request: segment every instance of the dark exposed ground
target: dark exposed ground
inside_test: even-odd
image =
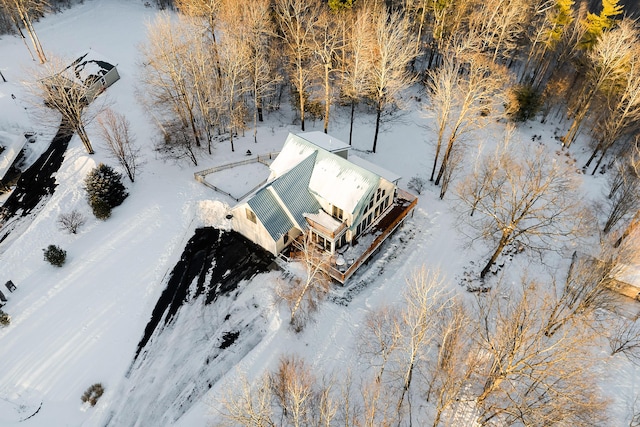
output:
[[[47,149],[29,168],[22,173],[12,193],[2,206],[2,217],[3,225],[16,215],[26,216],[39,204],[42,199],[52,194],[57,186],[55,176],[63,161],[65,152],[73,134],[61,124],[60,128]],[[1,233],[0,242],[4,240],[11,231],[11,227],[4,227]]]
[[[146,345],[156,329],[170,323],[180,307],[189,299],[194,299],[204,294],[206,304],[212,304],[219,296],[228,294],[235,289],[242,280],[248,279],[258,273],[266,271],[273,261],[273,256],[234,231],[226,232],[210,227],[196,229],[194,235],[187,244],[178,262],[172,270],[166,286],[154,308],[136,352],[135,360]]]

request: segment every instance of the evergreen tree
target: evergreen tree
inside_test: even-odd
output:
[[[44,259],[54,266],[61,267],[65,263],[66,259],[66,251],[55,245],[50,245],[45,249],[43,249],[44,253]]]
[[[105,220],[110,217],[112,208],[120,205],[128,195],[122,181],[122,175],[108,166],[101,163],[90,172],[85,179],[85,188],[88,194],[88,201],[96,218]]]
[[[351,9],[353,5],[353,0],[328,0],[328,5],[331,10],[335,12],[338,12],[347,9]]]
[[[623,13],[623,5],[619,4],[619,0],[602,0],[602,10],[599,15],[592,13],[588,13],[586,19],[583,24],[585,25],[586,31],[581,42],[582,46],[589,51],[595,45],[599,36],[605,31],[609,30],[615,26],[616,21],[615,17]]]
[[[566,27],[573,22],[573,10],[574,0],[558,0],[550,13],[549,20],[551,24],[546,42],[548,48],[553,49],[560,40]]]

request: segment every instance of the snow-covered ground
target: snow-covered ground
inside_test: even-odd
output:
[[[144,360],[132,365],[136,348],[170,272],[195,229],[203,225],[225,226],[223,213],[234,201],[194,181],[194,171],[245,159],[247,149],[256,154],[279,151],[289,131],[298,131],[287,108],[267,116],[254,144],[251,132],[237,139],[235,154],[222,142],[210,157],[201,156],[199,167],[163,159],[152,149],[159,135],[138,100],[138,44],[145,40],[145,25],[159,12],[140,1],[110,0],[87,0],[71,9],[43,19],[35,25],[46,52],[70,59],[90,48],[117,65],[121,78],[105,94],[114,109],[128,116],[146,161],[134,184],[128,183],[129,197],[106,222],[93,218],[82,188],[82,178],[101,161],[116,166],[105,154],[93,125],[87,128],[97,153],[88,156],[75,135],[57,177],[57,190],[26,228],[0,245],[0,284],[11,279],[19,289],[10,295],[4,310],[12,316],[11,326],[0,329],[0,426],[37,426],[204,425],[216,418],[214,398],[242,374],[253,379],[274,366],[283,351],[299,354],[311,364],[327,371],[354,367],[355,335],[366,311],[399,300],[406,276],[421,264],[441,268],[457,291],[465,294],[459,283],[473,260],[477,265],[486,259],[488,248],[465,246],[466,240],[456,231],[454,198],[438,199],[439,188],[427,185],[413,216],[367,267],[354,276],[355,290],[337,290],[301,335],[287,329],[286,314],[271,304],[269,292],[279,273],[260,274],[246,285],[237,300],[226,299],[216,302],[215,310],[197,299],[184,307],[168,332],[155,338]],[[401,187],[413,176],[425,174],[433,160],[433,142],[418,97],[411,98],[404,117],[381,133],[377,154],[368,153],[373,140],[373,116],[359,115],[354,133],[354,151],[367,160],[402,175]],[[0,68],[9,83],[0,83],[0,131],[16,135],[36,131],[37,143],[27,145],[27,160],[36,158],[56,131],[40,122],[23,83],[39,65],[32,61],[21,39],[2,35],[0,43]],[[210,340],[219,320],[219,312],[233,312],[233,321],[252,330],[245,342],[233,349],[237,357],[218,358],[216,368],[202,369],[212,347]],[[629,396],[633,396],[640,372],[622,358],[612,358],[602,375],[607,388],[606,375],[615,375],[617,384],[606,392],[615,393],[616,425],[622,425]],[[259,164],[207,179],[222,179],[224,191],[240,195],[264,178],[265,166]],[[517,130],[522,141],[539,140],[555,151],[560,148],[555,138],[564,126],[530,123]],[[57,229],[57,216],[75,209],[86,215],[88,221],[76,236]],[[68,251],[67,263],[60,269],[43,262],[42,248],[55,243]],[[331,117],[330,134],[348,141],[348,114],[339,110]],[[92,383],[102,382],[106,391],[95,408],[82,404],[79,397]],[[583,175],[585,198],[596,200],[603,178]],[[580,159],[586,150],[579,140],[570,152]],[[309,124],[310,130],[321,130],[321,122]],[[562,160],[573,164],[572,158],[559,153]]]

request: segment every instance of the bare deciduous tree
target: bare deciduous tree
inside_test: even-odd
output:
[[[524,33],[525,27],[529,22],[532,11],[531,2],[520,0],[497,0],[485,2],[472,16],[471,29],[482,42],[482,50],[492,53],[492,62],[496,62],[498,58],[507,59],[515,52]]]
[[[276,402],[280,407],[285,418],[290,422],[292,426],[298,427],[309,425],[313,416],[314,408],[312,404],[315,391],[316,380],[313,376],[309,367],[305,364],[304,360],[294,356],[284,356],[280,358],[280,362],[276,371],[271,374],[271,383]]]
[[[81,213],[77,210],[73,210],[68,213],[60,214],[57,221],[60,229],[68,231],[73,234],[77,234],[79,228],[83,226],[86,221],[86,217]]]
[[[0,0],[2,7],[10,16],[21,36],[24,39],[20,25],[24,27],[30,39],[36,53],[41,64],[44,64],[47,60],[44,50],[35,30],[33,26],[33,16],[39,17],[44,14],[48,3],[44,0]],[[30,54],[32,53],[25,41],[25,43]]]
[[[219,106],[229,130],[231,151],[235,151],[234,144],[234,134],[240,129],[244,129],[244,108],[243,97],[251,87],[247,82],[248,78],[248,65],[250,61],[250,51],[242,32],[236,30],[237,21],[234,19],[222,22],[221,27],[224,35],[218,45],[218,66],[220,70],[219,88],[217,92]]]
[[[573,197],[578,184],[573,173],[564,165],[551,157],[543,149],[539,148],[518,154],[515,149],[503,155],[498,161],[501,167],[500,173],[488,176],[491,180],[484,185],[485,189],[481,200],[471,191],[459,191],[458,195],[463,203],[471,211],[479,212],[479,217],[467,217],[477,232],[477,237],[495,242],[495,248],[479,276],[484,277],[507,245],[517,241],[525,247],[538,251],[557,249],[563,237],[575,238],[585,226],[586,215],[580,201]]]
[[[295,0],[276,0],[276,9],[278,22],[286,54],[287,68],[290,81],[296,92],[301,121],[301,130],[305,132],[305,105],[311,89],[312,81],[312,69],[313,41],[316,35],[320,9],[319,1]]]
[[[607,91],[604,95],[604,112],[601,119],[595,124],[594,133],[598,139],[594,151],[584,167],[589,166],[599,152],[599,157],[591,173],[594,175],[608,151],[626,135],[637,130],[640,119],[640,52],[631,59],[626,76],[624,76],[615,88]]]
[[[369,72],[371,55],[369,51],[371,47],[370,41],[372,37],[371,30],[371,14],[369,10],[363,7],[358,9],[355,13],[354,20],[351,25],[346,39],[344,49],[346,52],[343,66],[344,70],[342,78],[342,94],[351,104],[349,139],[349,144],[352,145],[354,115],[356,105],[363,99],[370,84],[369,80],[370,76]]]
[[[509,425],[601,425],[605,419],[606,400],[599,395],[596,385],[596,374],[592,368],[598,357],[590,350],[592,344],[587,330],[578,328],[550,337],[545,334],[544,321],[546,314],[545,294],[537,284],[524,282],[522,289],[507,291],[500,295],[493,291],[489,294],[479,295],[477,299],[477,319],[473,319],[478,328],[473,336],[476,340],[481,361],[473,378],[476,389],[476,404],[480,412],[479,423],[485,425],[492,420]]]
[[[271,402],[273,398],[273,392],[269,376],[265,375],[259,379],[255,385],[250,384],[245,376],[240,379],[240,386],[236,383],[227,388],[228,392],[226,396],[222,397],[220,401],[222,408],[219,414],[222,419],[231,426],[242,425],[261,427],[274,427],[278,424],[276,424],[271,406]]]
[[[279,297],[286,302],[290,310],[290,325],[297,331],[302,330],[311,314],[317,310],[319,305],[324,299],[330,288],[331,280],[326,272],[329,265],[329,255],[313,241],[312,233],[308,232],[304,236],[300,250],[293,256],[298,257],[303,271],[302,277],[283,282],[276,291]]]
[[[452,304],[437,313],[437,322],[433,338],[436,357],[427,360],[427,374],[429,378],[426,393],[426,401],[433,401],[435,408],[435,414],[432,426],[437,427],[440,423],[445,412],[463,397],[464,388],[468,385],[474,368],[476,356],[469,351],[472,347],[472,323],[466,308],[458,299],[454,299]]]
[[[330,112],[334,97],[333,92],[334,80],[333,76],[336,72],[337,56],[343,46],[343,41],[340,36],[339,29],[336,25],[336,17],[325,10],[320,16],[313,47],[314,54],[317,59],[316,65],[323,90],[324,110],[324,122],[323,129],[324,133],[328,132]]]
[[[112,158],[116,159],[124,169],[129,179],[133,184],[137,172],[141,163],[140,150],[135,143],[135,135],[130,131],[131,125],[125,116],[110,109],[106,109],[97,119],[101,136],[105,143]]]
[[[436,117],[436,151],[430,180],[433,180],[442,148],[445,147],[435,184],[439,185],[444,178],[443,189],[440,196],[444,197],[454,165],[449,163],[462,139],[463,135],[486,124],[492,119],[501,114],[502,103],[508,78],[503,67],[495,65],[482,55],[476,52],[471,40],[467,40],[465,45],[454,47],[444,58],[442,66],[433,72],[429,72],[428,87],[430,94],[430,101],[427,114]]]
[[[594,47],[586,54],[587,70],[583,86],[572,108],[573,121],[563,140],[563,145],[568,148],[575,139],[584,120],[588,115],[596,95],[600,92],[616,85],[619,80],[624,78],[628,70],[629,61],[633,54],[637,40],[637,31],[634,26],[629,20],[625,19],[614,29],[604,32],[598,39]]]
[[[640,323],[634,318],[629,318],[613,314],[614,318],[609,318],[605,326],[611,355],[619,354],[623,354],[631,361],[636,364],[640,363]]]
[[[367,314],[364,321],[364,325],[358,341],[358,352],[370,366],[378,369],[375,379],[376,384],[380,382],[384,373],[391,356],[398,348],[401,339],[400,326],[400,311],[393,307],[383,306]]]
[[[634,161],[625,159],[621,162],[616,162],[612,171],[610,172],[608,182],[608,193],[605,200],[606,206],[606,219],[603,232],[608,234],[621,220],[633,216],[640,208],[640,177],[636,174],[636,170],[630,162]]]
[[[275,42],[275,29],[269,15],[270,11],[270,0],[258,0],[240,3],[242,7],[245,36],[248,49],[249,62],[246,67],[251,86],[253,98],[254,142],[257,142],[257,123],[263,121],[263,105],[264,99],[272,94],[281,79],[280,75],[276,73],[276,67],[274,61],[275,52],[271,45]]]
[[[442,311],[448,309],[451,303],[451,298],[447,291],[442,277],[439,271],[428,271],[424,265],[421,269],[414,271],[407,281],[405,300],[407,304],[401,314],[401,321],[399,329],[402,341],[397,354],[399,360],[397,364],[402,378],[402,387],[397,405],[398,417],[406,399],[409,409],[409,416],[411,420],[411,400],[410,396],[412,381],[420,359],[433,338],[433,333],[436,327],[438,317]]]
[[[600,309],[611,309],[613,304],[612,293],[618,279],[627,266],[639,263],[638,239],[634,237],[626,239],[619,247],[611,247],[607,242],[603,242],[598,252],[594,255],[588,255],[574,253],[566,279],[560,285],[555,287],[556,294],[549,298],[550,307],[546,321],[545,332],[548,335],[553,335],[569,323],[590,323],[593,319],[594,313]]]
[[[410,30],[410,24],[407,18],[396,12],[390,14],[383,8],[374,11],[373,24],[373,36],[370,51],[371,55],[370,78],[370,97],[375,106],[376,114],[376,121],[372,151],[376,152],[381,120],[384,111],[397,103],[400,92],[406,88],[415,81],[415,77],[408,72],[407,68],[416,55],[414,36]]]
[[[506,158],[514,128],[510,127],[506,130],[504,139],[502,144],[497,144],[494,152],[490,155],[482,155],[484,148],[483,144],[478,145],[478,153],[472,171],[459,183],[457,191],[467,202],[470,208],[469,215],[473,216],[480,201],[489,196],[488,192],[499,190],[507,177],[503,173],[505,166],[501,164]]]
[[[61,115],[62,121],[61,126],[67,129],[71,133],[75,132],[82,142],[89,155],[95,153],[85,127],[100,111],[105,105],[96,102],[92,102],[95,95],[87,84],[79,79],[68,69],[68,65],[61,58],[52,58],[34,77],[35,84],[32,88],[33,93],[39,100],[36,104],[42,111],[52,109]]]

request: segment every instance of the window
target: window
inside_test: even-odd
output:
[[[342,209],[336,206],[333,206],[332,211],[332,216],[340,220],[342,220],[344,214]]]
[[[289,236],[288,233],[283,235],[283,243],[286,245],[289,240]]]
[[[381,190],[379,187],[376,192],[376,203],[379,202],[379,201],[381,197]]]
[[[246,208],[246,216],[248,220],[254,223],[256,223],[257,222],[255,213],[250,209],[248,208]]]

